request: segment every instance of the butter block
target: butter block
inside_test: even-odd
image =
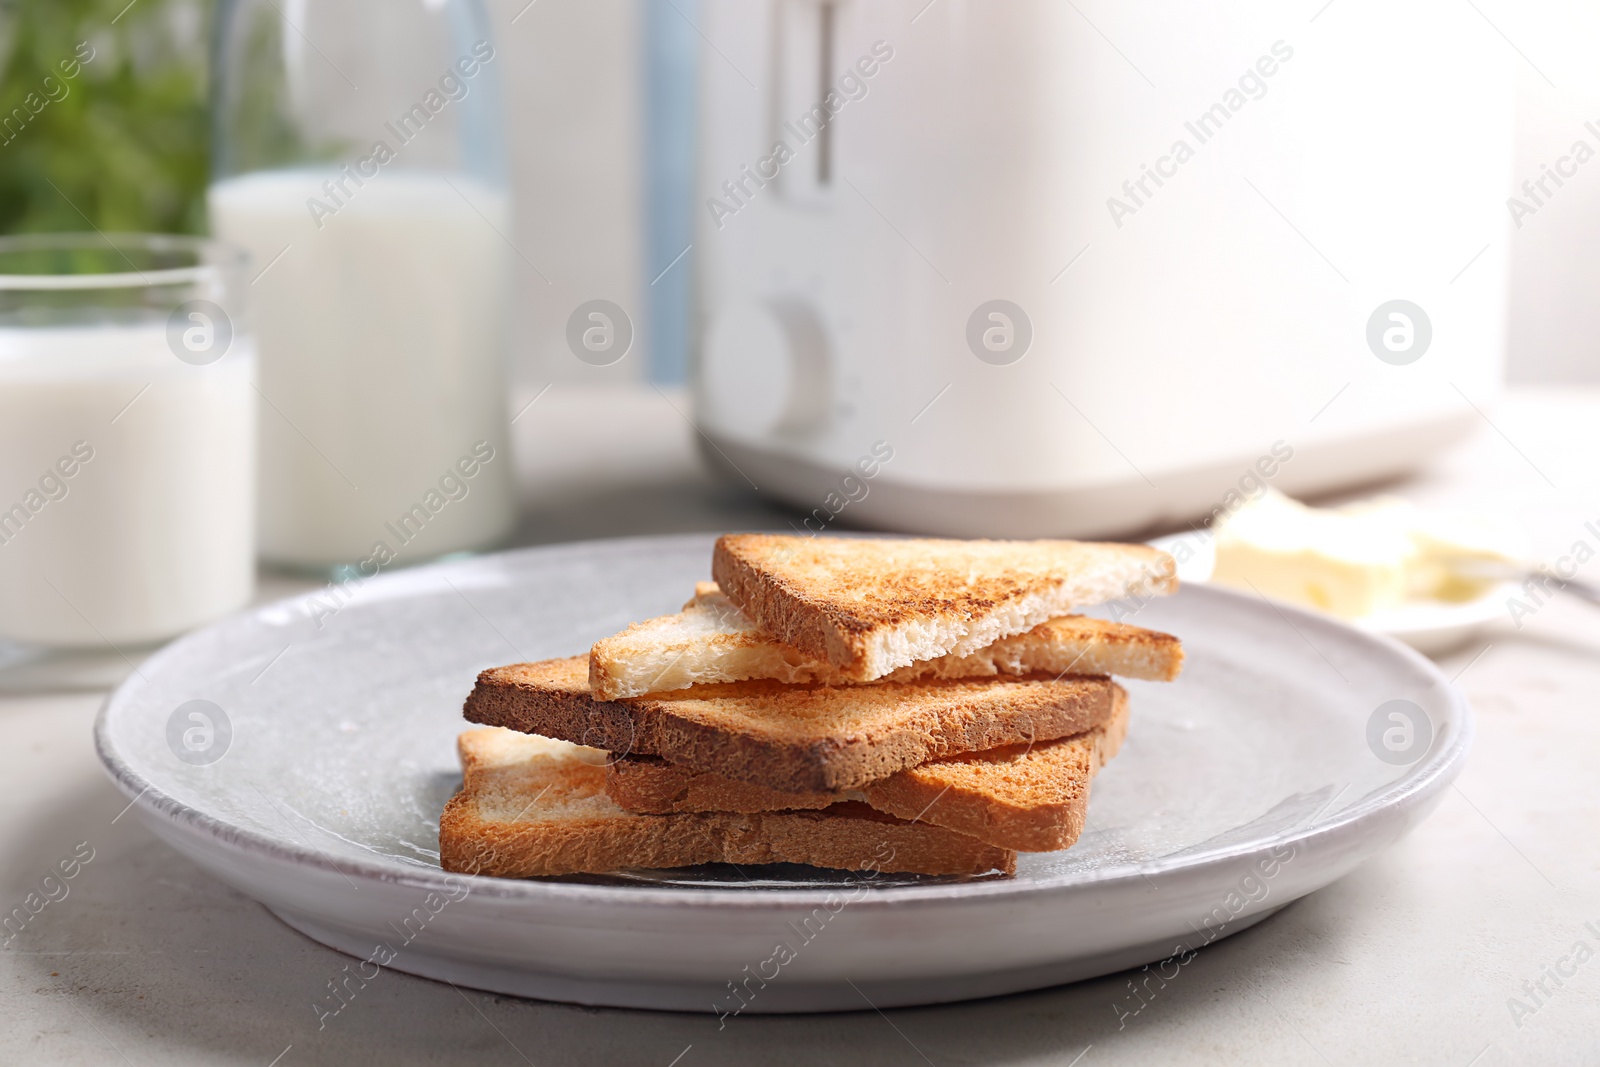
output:
[[[1310,508],[1274,490],[1268,490],[1215,525],[1216,564],[1211,580],[1352,619],[1380,614],[1412,601],[1466,602],[1482,596],[1495,585],[1498,575],[1526,564],[1526,536],[1512,525],[1430,512],[1397,498],[1380,498],[1334,509]]]
[[[1403,525],[1383,516],[1363,516],[1307,507],[1271,489],[1217,524],[1214,581],[1351,619],[1398,607],[1408,596],[1409,569],[1417,554],[1416,544]]]
[[[1516,567],[1527,555],[1526,535],[1509,524],[1470,518],[1426,510],[1397,498],[1382,498],[1338,510],[1360,520],[1385,523],[1409,535],[1415,550],[1407,564],[1407,594],[1409,598],[1462,602],[1479,598],[1495,584],[1495,574]]]

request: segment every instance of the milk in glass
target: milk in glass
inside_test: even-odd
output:
[[[357,185],[337,171],[303,168],[261,171],[222,180],[210,188],[209,205],[214,233],[249,250],[260,273],[250,288],[259,342],[261,409],[260,551],[267,560],[320,568],[370,559],[380,543],[404,563],[495,544],[516,520],[507,432],[504,360],[510,217],[505,193],[465,175],[389,168]]]

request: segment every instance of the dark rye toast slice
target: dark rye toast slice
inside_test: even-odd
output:
[[[482,728],[461,734],[458,745],[464,776],[462,789],[449,801],[440,820],[440,863],[453,873],[508,877],[550,876],[644,868],[667,868],[717,862],[740,864],[795,863],[857,871],[950,875],[1014,872],[1016,853],[931,824],[901,821],[861,804],[839,804],[820,811],[643,815],[625,812],[604,793],[606,753],[547,738]]]
[[[861,539],[737,533],[718,538],[713,553],[713,578],[731,601],[771,638],[828,662],[852,679],[869,682],[907,665],[949,655],[963,656],[1083,607],[1127,596],[1169,593],[1177,589],[1175,560],[1149,546],[1068,541],[967,541],[932,539]]]
[[[654,757],[630,757],[610,762],[606,769],[606,793],[625,810],[653,814],[710,811],[755,812],[825,808],[844,801],[859,801],[893,816],[943,826],[1000,847],[1028,852],[1053,851],[1071,847],[1083,831],[1092,776],[1118,751],[1126,735],[1128,716],[1126,695],[1118,693],[1112,718],[1096,729],[1067,738],[930,761],[851,791],[792,793],[684,768]]]
[[[482,672],[463,709],[468,721],[557,738],[623,755],[657,755],[677,764],[791,792],[853,789],[932,759],[1020,743],[1052,740],[1095,728],[1110,719],[1117,687],[1108,677],[1082,676],[927,681],[833,688],[752,681],[707,686],[623,701],[595,700],[587,684],[587,656],[505,666]]]

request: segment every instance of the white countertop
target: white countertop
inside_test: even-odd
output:
[[[1507,623],[1442,661],[1477,710],[1477,740],[1468,768],[1429,821],[1379,859],[1254,928],[1214,944],[1119,1030],[1127,975],[1000,999],[930,1008],[811,1017],[739,1017],[719,1031],[716,1017],[590,1009],[493,996],[387,971],[321,1032],[314,1004],[346,959],[290,930],[250,900],[212,880],[121,814],[127,802],[102,775],[89,735],[100,693],[0,698],[0,908],[17,908],[63,858],[94,856],[0,953],[0,1063],[187,1065],[634,1063],[658,1067],[761,1063],[952,1064],[1427,1063],[1482,1066],[1600,1062],[1600,683],[1600,610],[1559,596],[1517,630]],[[646,393],[609,426],[567,415],[552,392],[544,418],[519,425],[518,448],[533,501],[520,541],[777,524],[776,514],[697,472],[688,425]],[[1398,491],[1419,501],[1511,513],[1527,523],[1542,554],[1560,556],[1600,517],[1600,471],[1595,464],[1600,391],[1570,389],[1513,392],[1471,444]],[[582,485],[550,460],[547,440],[589,459]],[[274,578],[263,592],[290,593],[303,583]],[[1595,955],[1579,965],[1571,952],[1579,940]],[[1533,1009],[1513,1019],[1510,997]]]

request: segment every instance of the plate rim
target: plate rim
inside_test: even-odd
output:
[[[1119,885],[1138,879],[1199,871],[1248,858],[1284,844],[1297,846],[1343,835],[1359,825],[1383,819],[1387,813],[1425,806],[1462,771],[1475,731],[1471,705],[1435,663],[1390,635],[1361,629],[1325,615],[1206,583],[1194,582],[1201,595],[1255,605],[1258,599],[1268,608],[1314,627],[1338,629],[1407,661],[1443,693],[1447,719],[1435,731],[1444,740],[1384,790],[1327,822],[1314,822],[1298,832],[1249,839],[1175,857],[1131,862],[1022,882],[1010,879],[871,888],[869,877],[824,888],[770,889],[605,885],[459,874],[394,860],[341,855],[337,863],[315,849],[285,843],[194,808],[161,791],[129,763],[110,741],[111,718],[135,698],[146,681],[141,673],[132,675],[104,698],[94,724],[95,752],[108,776],[143,818],[160,818],[185,834],[286,867],[303,867],[428,891],[469,882],[471,895],[506,900],[670,908],[759,908],[765,904],[818,905],[841,888],[868,884],[872,891],[851,905],[868,908],[933,906],[995,898],[1018,898]],[[416,566],[369,580],[368,586],[428,583],[453,571],[498,564],[506,560],[590,549],[598,545],[627,547],[704,543],[717,537],[713,532],[585,540],[527,547]],[[316,590],[244,609],[174,640],[140,665],[154,673],[191,643],[219,629],[269,610],[287,610],[321,593]]]

